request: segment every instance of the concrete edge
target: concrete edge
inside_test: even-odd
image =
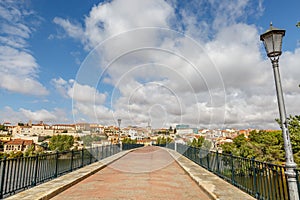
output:
[[[170,149],[166,149],[170,154],[176,161],[185,172],[197,183],[200,188],[204,190],[209,196],[211,198],[214,200],[227,199],[232,199],[232,195],[231,197],[229,193],[225,196],[221,194],[217,194],[215,188],[218,188],[216,187],[210,187],[206,185],[212,185],[216,184],[216,182],[223,182],[224,185],[228,185],[232,187],[232,190],[235,190],[235,195],[240,195],[241,199],[248,200],[255,200],[255,198],[229,183],[211,172],[208,171],[182,155],[175,151]],[[205,176],[215,176],[212,178],[216,181],[212,183],[208,181],[204,181],[201,175],[194,173],[192,168],[191,167],[195,167],[202,171],[201,174]],[[178,159],[183,159],[189,162],[191,166],[188,166]]]
[[[167,149],[167,150],[169,153],[179,165],[185,172],[185,173],[189,175],[194,182],[207,194],[210,198],[214,200],[218,200],[218,197],[211,191],[202,185],[201,182],[199,182],[193,174],[181,163],[178,158],[183,156],[177,152],[175,153],[179,154],[175,156],[174,154],[175,150],[173,153],[170,149]]]
[[[69,173],[36,186],[20,192],[6,198],[6,199],[11,200],[18,200],[23,199],[21,200],[32,199],[47,200],[55,196],[90,176],[98,172],[112,163],[118,160],[126,155],[130,152],[136,149],[132,149],[130,150],[122,151],[116,154],[99,161],[86,166]]]

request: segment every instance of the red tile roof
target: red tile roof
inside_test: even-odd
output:
[[[24,145],[22,144],[27,145],[32,145],[33,144],[33,140],[27,140],[19,139],[16,139],[12,140],[6,143],[6,145]]]

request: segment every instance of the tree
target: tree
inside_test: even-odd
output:
[[[123,144],[136,144],[137,143],[137,139],[133,139],[126,137],[128,138],[124,138],[122,141]]]
[[[197,139],[195,138],[191,141],[193,142],[188,142],[188,145],[194,147],[202,147],[203,144],[205,139],[205,138],[201,136]]]
[[[100,141],[102,139],[98,136],[86,135],[87,136],[83,136],[79,139],[84,142],[82,143],[86,146],[91,146],[92,142],[96,141]]]
[[[244,134],[241,134],[239,135],[233,139],[234,144],[238,147],[236,148],[240,148],[240,147],[245,145],[246,141],[247,142]]]
[[[164,145],[172,142],[173,140],[169,137],[158,137],[156,141],[156,144],[160,145]]]
[[[0,130],[4,131],[5,130],[5,126],[0,124]]]
[[[74,138],[73,136],[65,135],[55,135],[57,136],[53,136],[50,140],[49,145],[50,150],[64,151],[69,150],[70,150],[71,146],[72,148],[74,143]]]
[[[250,131],[248,139],[242,134],[233,139],[233,143],[226,143],[221,145],[223,153],[232,154],[236,156],[240,156],[246,158],[253,158],[253,157],[257,160],[265,162],[270,162],[278,164],[282,164],[284,161],[284,149],[282,136],[281,131],[273,131],[269,132],[261,130],[259,131]]]
[[[290,136],[292,148],[294,154],[294,158],[296,163],[300,164],[300,115],[291,116],[291,114],[287,119],[289,134],[290,132]]]
[[[296,25],[296,27],[300,28],[300,20]]]
[[[9,157],[7,158],[19,158],[23,157],[23,153],[20,151],[15,152],[11,151],[9,154]]]
[[[42,142],[40,146],[45,150],[48,150],[48,143],[46,142]]]
[[[35,145],[32,145],[24,152],[24,156],[28,157],[26,156],[31,156],[35,155]]]

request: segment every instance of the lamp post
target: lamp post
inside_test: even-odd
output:
[[[278,65],[279,58],[282,52],[281,50],[282,44],[282,39],[285,34],[285,30],[281,30],[273,27],[271,22],[269,30],[268,30],[260,36],[260,40],[263,41],[267,54],[271,61],[273,68],[277,97],[281,126],[283,136],[285,153],[286,163],[286,169],[285,173],[287,177],[288,187],[290,200],[299,200],[298,190],[297,186],[295,169],[297,165],[294,161],[290,138],[287,123],[286,111],[285,108],[283,94],[280,77],[279,68],[279,63]]]
[[[120,145],[120,131],[121,119],[116,120],[118,121],[118,129],[119,127],[118,136],[118,142]]]

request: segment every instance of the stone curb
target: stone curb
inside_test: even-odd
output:
[[[170,154],[176,161],[184,170],[199,186],[202,189],[214,200],[255,200],[255,198],[227,182],[216,175],[210,172],[188,159],[182,155],[175,151],[170,149],[166,149]]]
[[[94,163],[64,175],[42,184],[36,186],[32,188],[25,190],[7,198],[7,200],[31,200],[35,199],[40,200],[47,200],[55,196],[60,193],[76,184],[86,178],[94,174],[127,154],[136,149],[130,149],[132,150],[123,151],[116,154]]]

